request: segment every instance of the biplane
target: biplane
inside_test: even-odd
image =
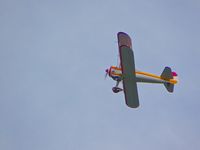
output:
[[[108,69],[106,69],[106,77],[107,75],[116,81],[116,84],[112,89],[113,92],[116,93],[123,91],[125,96],[126,105],[132,108],[137,108],[139,105],[138,91],[137,86],[137,82],[152,83],[157,83],[164,84],[164,85],[167,90],[167,91],[172,93],[174,90],[174,86],[178,81],[177,77],[177,73],[172,71],[170,67],[165,67],[161,75],[156,75],[151,73],[140,71],[135,69],[134,54],[132,48],[132,43],[131,39],[129,35],[123,32],[119,32],[117,35],[118,39],[118,46],[119,50],[120,62],[118,66],[112,66]],[[123,85],[123,88],[119,88],[119,84],[121,81]]]

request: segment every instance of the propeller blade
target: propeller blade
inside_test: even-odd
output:
[[[105,72],[106,72],[105,76],[105,80],[107,78],[108,74],[108,69],[106,69]]]
[[[108,73],[105,74],[105,80],[107,77]]]

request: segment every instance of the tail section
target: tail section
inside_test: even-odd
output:
[[[165,67],[161,75],[161,79],[162,78],[166,80],[173,79],[173,77],[172,72],[170,67]]]
[[[174,84],[168,83],[164,83],[164,85],[168,92],[172,93],[174,90]]]
[[[161,78],[165,80],[169,80],[174,78],[174,77],[178,75],[174,72],[172,72],[170,67],[165,67],[161,75]],[[164,83],[164,85],[167,90],[167,91],[172,93],[174,90],[174,84],[172,84],[168,82]]]
[[[176,72],[172,72],[173,78],[174,79],[177,81],[178,81],[178,76]]]

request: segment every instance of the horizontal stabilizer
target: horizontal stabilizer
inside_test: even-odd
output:
[[[161,75],[161,78],[166,79],[166,80],[173,79],[173,77],[172,72],[170,67],[165,67]]]
[[[168,80],[173,79],[173,74],[170,67],[165,67],[161,75],[161,78],[165,80]],[[164,84],[164,85],[167,90],[167,91],[172,93],[174,89],[174,84],[172,84],[167,82],[165,83]]]
[[[168,92],[172,93],[174,90],[174,84],[168,83],[164,83],[164,85]]]

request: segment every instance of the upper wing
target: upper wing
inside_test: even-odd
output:
[[[131,39],[128,34],[127,34],[123,32],[120,32],[117,34],[118,38],[118,44],[119,48],[124,45],[124,46],[128,46],[127,47],[132,49],[132,44]]]
[[[130,46],[131,43],[127,43],[129,44],[129,46],[125,45],[120,46],[119,50],[121,62],[122,71],[123,83],[123,87],[125,96],[126,104],[130,107],[135,108],[139,106],[139,101],[137,89],[136,79],[135,72],[135,68],[133,52]],[[122,41],[131,42],[127,39],[125,39]]]

